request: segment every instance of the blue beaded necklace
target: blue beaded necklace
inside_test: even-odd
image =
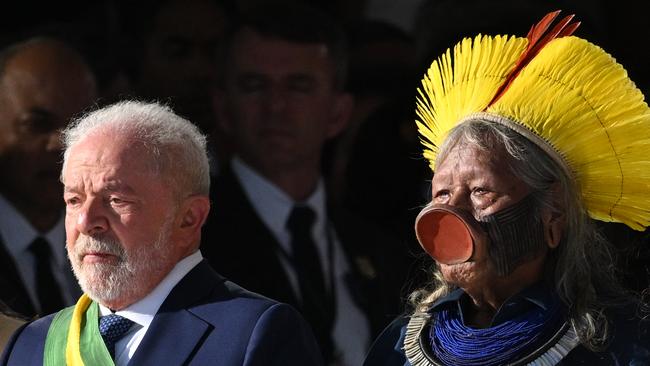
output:
[[[520,316],[492,327],[482,329],[472,328],[464,325],[458,309],[448,309],[439,311],[433,314],[434,320],[429,333],[429,338],[432,352],[444,365],[458,365],[479,366],[500,365],[520,359],[525,355],[534,350],[546,341],[563,326],[563,314],[559,301],[546,310],[536,307],[532,310]]]

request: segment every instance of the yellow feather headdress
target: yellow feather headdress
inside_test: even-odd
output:
[[[424,77],[417,101],[418,129],[422,137],[425,155],[434,171],[438,149],[451,129],[466,120],[478,117],[507,125],[536,143],[562,166],[578,183],[585,207],[592,218],[603,221],[623,223],[638,231],[650,225],[650,112],[643,95],[629,78],[623,67],[601,48],[581,38],[560,33],[540,45],[532,45],[531,34],[528,39],[511,36],[477,36],[473,39],[464,39],[453,48],[453,57],[449,50],[433,63]],[[531,49],[537,47],[522,68],[521,61]],[[569,35],[578,25],[573,23],[570,30]]]

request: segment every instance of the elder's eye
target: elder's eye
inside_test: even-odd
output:
[[[65,198],[64,201],[66,205],[66,206],[73,207],[78,205],[82,201],[77,197],[68,197],[70,198]]]
[[[438,202],[445,201],[446,201],[449,199],[450,195],[450,191],[448,190],[443,189],[443,190],[436,191],[433,197],[434,200]]]
[[[114,206],[121,206],[129,203],[125,200],[121,198],[117,197],[110,197],[109,200],[110,204]]]
[[[489,190],[482,187],[477,187],[473,189],[472,192],[475,195],[482,195],[486,194],[490,192]]]

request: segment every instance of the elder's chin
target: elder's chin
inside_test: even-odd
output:
[[[476,262],[463,262],[465,263],[453,264],[449,265],[443,264],[439,264],[440,270],[445,280],[450,283],[456,285],[460,287],[464,287],[471,284],[477,279],[480,274],[477,267]]]

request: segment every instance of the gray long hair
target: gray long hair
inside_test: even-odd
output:
[[[460,144],[470,144],[482,150],[489,151],[496,146],[503,146],[509,157],[509,169],[530,187],[539,211],[545,206],[557,212],[563,210],[565,221],[565,229],[559,246],[550,253],[545,274],[547,281],[555,286],[557,293],[569,309],[569,321],[580,338],[582,344],[594,351],[603,347],[609,333],[605,310],[629,301],[632,297],[627,295],[618,278],[615,254],[607,240],[597,231],[593,221],[587,214],[582,204],[579,188],[571,177],[547,154],[536,145],[515,131],[501,124],[480,120],[470,120],[456,126],[450,133],[441,147],[437,156],[436,167],[443,161],[454,147]],[[423,309],[454,289],[453,285],[445,282],[439,270],[435,267],[432,281],[426,288],[415,291],[411,296],[411,304],[417,309]],[[563,203],[559,208],[553,191],[559,190]]]
[[[62,137],[64,148],[64,167],[67,161],[70,148],[91,134],[100,133],[112,133],[117,138],[126,138],[142,144],[151,157],[152,167],[156,173],[163,175],[174,183],[174,193],[182,197],[191,194],[208,195],[210,183],[209,164],[206,146],[206,139],[195,125],[174,113],[169,107],[156,103],[148,103],[137,101],[122,101],[89,113],[71,123],[65,130]]]

